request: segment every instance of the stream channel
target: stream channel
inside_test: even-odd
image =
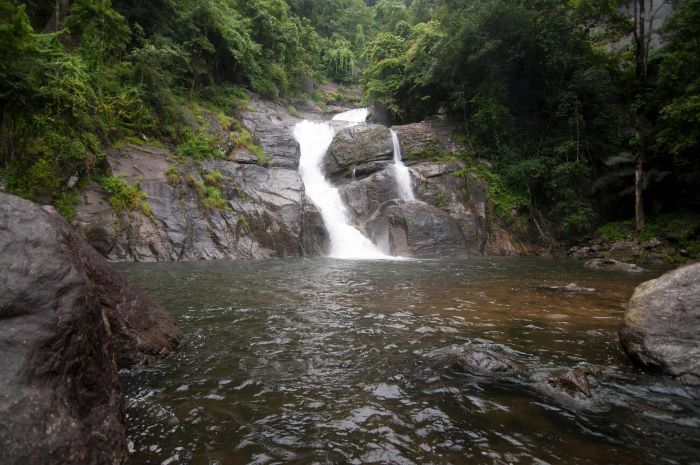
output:
[[[640,372],[629,362],[618,344],[617,330],[626,302],[637,284],[660,275],[663,270],[631,274],[585,270],[578,262],[523,258],[477,258],[460,261],[402,260],[344,260],[320,258],[252,261],[142,264],[115,264],[116,268],[138,283],[176,316],[186,336],[180,349],[156,366],[123,372],[122,378],[127,398],[128,433],[134,464],[176,465],[295,464],[700,464],[700,394],[670,379]],[[530,374],[585,364],[601,367],[602,377],[591,380],[591,390],[601,408],[586,412],[562,405],[513,377],[484,376],[459,370],[445,360],[468,347],[486,348],[515,358]],[[572,292],[547,288],[572,283],[591,289]]]

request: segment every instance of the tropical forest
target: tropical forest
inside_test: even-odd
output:
[[[0,463],[9,465],[526,464],[694,464],[700,459],[700,0],[0,0]]]

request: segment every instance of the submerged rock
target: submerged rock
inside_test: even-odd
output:
[[[474,348],[468,348],[461,353],[449,355],[446,359],[447,364],[454,368],[457,368],[473,374],[484,375],[518,375],[523,373],[524,369],[519,363],[509,356],[486,349]]]
[[[579,410],[600,411],[605,409],[604,404],[594,396],[590,388],[588,377],[601,377],[601,371],[598,367],[582,366],[571,369],[564,369],[534,374],[532,378],[532,388],[539,393],[544,395],[559,404],[572,409]]]
[[[551,291],[576,292],[595,292],[596,289],[584,287],[579,285],[575,283],[570,283],[564,286],[548,285],[544,285],[538,286],[539,289]]]
[[[621,262],[613,259],[599,259],[590,260],[584,263],[584,267],[595,270],[627,272],[643,272],[644,269],[635,264]]]
[[[114,465],[124,463],[128,457],[123,410],[123,399],[117,370],[138,364],[151,363],[171,352],[182,337],[173,317],[139,288],[122,277],[59,216],[28,201],[6,194],[0,194],[0,322],[0,373],[0,461],[3,465],[76,464]]]
[[[673,376],[688,384],[700,386],[700,262],[682,267],[666,274],[657,279],[644,282],[636,288],[624,316],[619,332],[621,344],[628,355],[637,363],[645,367]]]

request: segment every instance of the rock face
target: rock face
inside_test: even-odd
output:
[[[394,173],[393,148],[389,131],[382,126],[361,124],[341,131],[335,137],[325,161],[325,167],[330,177],[338,187],[352,221],[357,228],[365,232],[385,253],[418,258],[461,258],[488,253],[501,255],[525,253],[525,248],[516,243],[509,234],[495,224],[491,219],[487,184],[476,175],[466,170],[465,164],[454,159],[456,148],[451,142],[449,130],[440,122],[427,122],[395,127],[412,176],[412,185],[418,202],[405,202],[398,200],[399,195]]]
[[[611,259],[592,259],[584,263],[584,267],[595,270],[627,272],[643,272],[644,269],[635,264],[626,263]]]
[[[262,99],[252,95],[246,109],[239,112],[238,115],[243,125],[253,136],[262,147],[271,167],[276,168],[283,168],[295,170],[298,168],[300,155],[299,146],[292,133],[292,129],[299,120],[293,117],[280,105]],[[255,162],[257,158],[251,161]]]
[[[229,148],[230,159],[209,159],[201,161],[175,156],[168,150],[149,146],[128,144],[119,149],[109,149],[107,159],[113,174],[122,176],[129,184],[139,184],[146,197],[152,216],[134,210],[117,212],[109,205],[109,196],[96,182],[83,194],[76,210],[75,225],[98,251],[111,260],[124,261],[161,261],[285,257],[323,254],[327,249],[327,237],[318,211],[306,196],[303,183],[298,173],[299,147],[290,129],[297,121],[276,105],[253,99],[247,112],[241,112],[241,119],[263,148],[269,163],[261,167],[257,158],[243,149]],[[206,191],[211,188],[218,190],[225,201],[224,208],[207,208]],[[221,178],[212,183],[205,178],[212,173],[221,173]],[[214,121],[209,127],[218,132]]]
[[[403,159],[408,165],[420,160],[438,160],[446,155],[455,153],[459,150],[459,146],[453,142],[453,131],[444,120],[438,117],[433,117],[419,123],[393,126],[401,140]]]
[[[700,296],[700,264],[696,263],[682,267],[666,274],[657,279],[645,282],[637,287],[630,301],[619,331],[621,343],[628,355],[637,363],[645,367],[673,376],[688,384],[700,386]]]
[[[208,131],[219,141],[226,158],[200,160],[175,156],[170,150],[146,145],[129,144],[107,150],[107,160],[113,174],[142,189],[149,208],[118,211],[111,207],[109,194],[95,182],[81,196],[73,223],[101,254],[114,261],[166,261],[313,256],[325,254],[329,249],[329,239],[319,211],[308,198],[298,170],[300,153],[292,128],[299,120],[292,117],[279,105],[252,97],[247,107],[235,115],[265,152],[264,161],[246,148],[232,146],[235,138],[216,116],[204,112]],[[399,195],[394,173],[393,145],[389,128],[374,124],[361,124],[346,128],[344,123],[334,122],[338,131],[324,159],[326,174],[339,189],[353,224],[364,233],[377,239],[387,253],[426,258],[455,258],[486,254],[515,255],[532,251],[517,241],[495,221],[486,183],[455,158],[458,147],[452,142],[451,131],[443,120],[436,118],[424,122],[396,127],[406,162],[410,167],[413,189],[420,202],[412,205],[395,202]],[[212,207],[209,195],[219,194],[220,202]]]
[[[23,199],[0,193],[0,267],[3,271],[0,281],[0,372],[0,463],[9,465],[54,464],[122,464],[128,459],[123,412],[123,399],[118,377],[118,370],[135,364],[150,363],[172,351],[182,336],[173,318],[137,287],[123,278],[59,216]]]

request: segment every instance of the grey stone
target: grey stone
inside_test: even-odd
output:
[[[700,263],[694,263],[680,268],[665,274],[658,279],[647,281],[636,288],[630,300],[619,331],[620,340],[625,351],[634,361],[642,366],[673,376],[688,384],[700,385],[700,306]]]
[[[643,272],[644,269],[635,264],[626,263],[611,259],[592,259],[584,263],[584,267],[595,270],[614,271],[625,272]]]
[[[446,360],[447,364],[455,368],[479,375],[519,375],[524,373],[524,368],[514,359],[508,356],[491,350],[476,348],[467,348],[461,353],[449,355]]]
[[[60,464],[79,464],[111,465],[125,463],[128,458],[123,410],[123,398],[118,376],[118,369],[156,361],[173,350],[182,336],[173,318],[136,286],[122,277],[76,232],[58,215],[28,201],[6,194],[0,194],[0,325],[0,372],[0,463],[7,465]]]
[[[366,225],[368,235],[383,251],[399,256],[418,258],[456,258],[479,254],[479,244],[468,243],[457,220],[436,207],[420,202],[406,202],[398,200],[391,200],[382,205]]]
[[[575,410],[581,410],[595,412],[605,411],[608,407],[592,393],[588,378],[597,378],[601,376],[601,371],[598,367],[582,366],[571,369],[561,369],[536,373],[532,377],[531,387],[537,392],[545,396],[551,400],[565,407]]]

